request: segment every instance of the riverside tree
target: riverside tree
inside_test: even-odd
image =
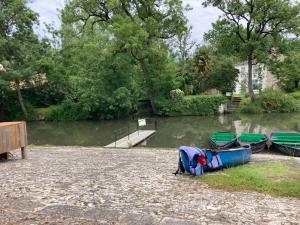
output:
[[[299,31],[300,16],[299,15],[300,4],[290,0],[208,0],[204,2],[204,6],[211,6],[216,7],[223,12],[223,16],[213,25],[213,29],[206,34],[205,38],[222,51],[225,52],[237,54],[242,60],[247,60],[248,64],[248,91],[253,101],[255,98],[252,85],[252,67],[255,62],[265,60],[268,56],[272,48],[276,47],[276,43],[280,42],[284,35],[294,33]]]
[[[34,74],[34,63],[40,53],[36,47],[39,45],[39,40],[33,32],[32,26],[37,22],[38,15],[31,10],[26,5],[26,1],[22,0],[0,0],[0,59],[5,69],[1,73],[1,78],[9,82],[1,83],[4,85],[10,85],[16,90],[17,98],[24,116],[27,117],[27,112],[21,91],[21,85],[30,79]]]
[[[71,25],[76,27],[77,35],[79,36],[92,30],[101,34],[105,33],[108,34],[111,45],[110,51],[116,55],[121,54],[125,54],[132,59],[132,65],[138,65],[142,74],[141,85],[146,98],[150,100],[153,112],[156,113],[155,100],[158,96],[168,95],[170,91],[176,87],[174,83],[175,75],[175,68],[169,58],[166,40],[170,39],[186,30],[186,19],[184,15],[184,9],[180,0],[172,0],[168,1],[158,0],[133,0],[107,1],[89,0],[85,1],[75,0],[68,3],[63,13],[63,23],[68,26]]]

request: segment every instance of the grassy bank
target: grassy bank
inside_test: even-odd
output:
[[[230,191],[246,191],[244,190],[254,191],[272,194],[280,196],[287,196],[300,198],[300,169],[299,165],[295,167],[295,163],[292,159],[291,161],[279,162],[257,163],[234,167],[215,173],[208,173],[198,179],[209,184],[211,187],[223,189]]]

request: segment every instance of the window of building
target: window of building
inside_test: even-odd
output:
[[[244,73],[245,71],[245,66],[242,66],[241,68],[241,72]]]

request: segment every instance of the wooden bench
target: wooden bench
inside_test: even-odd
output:
[[[2,154],[6,154],[11,151],[17,149],[21,149],[22,157],[22,159],[26,159],[27,157],[26,144],[27,146],[27,139],[26,122],[4,122],[0,123],[0,155]]]

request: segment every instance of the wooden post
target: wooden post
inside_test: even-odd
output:
[[[23,159],[28,159],[26,147],[21,147],[22,160]]]

